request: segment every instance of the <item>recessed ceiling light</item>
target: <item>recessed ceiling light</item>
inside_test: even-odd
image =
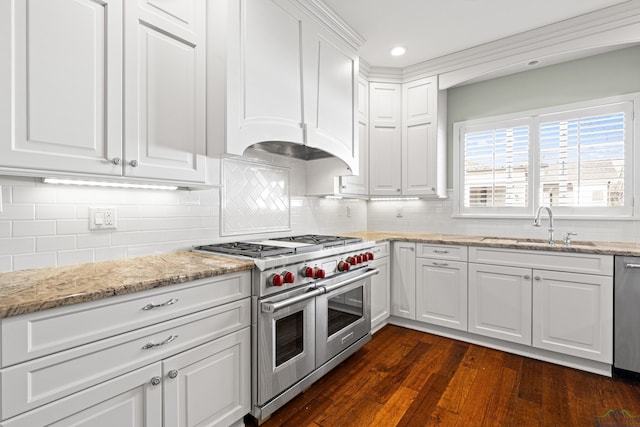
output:
[[[396,56],[400,56],[405,54],[407,50],[406,48],[401,46],[397,46],[390,50],[391,55]]]

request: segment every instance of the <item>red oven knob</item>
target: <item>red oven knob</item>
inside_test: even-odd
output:
[[[356,257],[348,257],[346,260],[349,264],[354,265],[358,264],[357,263],[357,261]]]
[[[310,267],[306,267],[304,270],[304,273],[303,273],[305,277],[313,278],[315,277],[314,273],[314,269]]]
[[[363,255],[357,255],[356,258],[357,263],[359,264],[363,262]]]
[[[295,276],[292,272],[284,271],[281,276],[284,278],[284,283],[294,283],[295,281]]]
[[[323,269],[317,268],[316,272],[315,273],[315,278],[317,278],[321,279],[325,278],[325,270]]]
[[[271,282],[273,286],[281,286],[283,285],[285,281],[283,276],[279,274],[274,274],[271,279]]]
[[[370,252],[368,252],[367,254],[366,252],[367,258],[367,260],[370,261],[374,260],[374,254]]]
[[[349,263],[344,261],[340,261],[337,267],[339,271],[349,271],[350,267],[350,265]]]

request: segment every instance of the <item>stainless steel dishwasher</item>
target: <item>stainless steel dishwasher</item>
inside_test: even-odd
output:
[[[614,369],[636,373],[640,373],[640,257],[615,256],[614,285]]]

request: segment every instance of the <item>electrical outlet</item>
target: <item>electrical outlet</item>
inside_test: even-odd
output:
[[[95,230],[116,229],[117,226],[116,221],[116,207],[89,207],[89,230]]]

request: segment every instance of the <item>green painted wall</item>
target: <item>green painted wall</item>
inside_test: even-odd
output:
[[[453,123],[468,120],[546,107],[635,92],[640,92],[640,46],[625,49],[519,73],[486,81],[448,89],[448,109],[447,188],[453,188]]]

